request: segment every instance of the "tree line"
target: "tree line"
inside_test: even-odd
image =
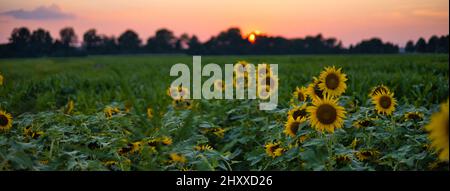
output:
[[[270,36],[262,34],[256,36],[256,42],[250,42],[246,37],[242,36],[240,28],[230,28],[224,31],[204,42],[200,42],[197,36],[193,35],[183,34],[177,37],[173,32],[167,29],[163,29],[157,30],[155,34],[143,42],[137,33],[132,30],[127,30],[118,37],[102,35],[97,33],[96,29],[90,29],[83,34],[81,42],[73,28],[67,27],[60,30],[58,39],[54,39],[51,35],[49,31],[41,28],[31,31],[25,27],[21,27],[13,29],[8,43],[0,45],[0,57],[30,57],[53,56],[78,56],[104,54],[137,54],[141,53],[188,54],[216,55],[241,54],[360,54],[393,54],[401,52],[399,46],[388,42],[384,42],[378,38],[374,38],[362,41],[347,48],[343,47],[341,42],[335,38],[326,38],[319,34],[315,36],[307,36],[303,38],[288,39],[280,36]],[[404,50],[405,52],[428,53],[448,53],[449,35],[439,37],[435,36],[430,37],[427,42],[423,37],[416,41],[408,41]]]

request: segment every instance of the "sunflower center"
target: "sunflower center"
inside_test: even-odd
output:
[[[339,77],[335,74],[332,73],[332,74],[327,75],[325,81],[327,88],[332,89],[336,89],[339,85]]]
[[[297,134],[299,127],[300,123],[295,122],[291,125],[291,129],[290,129],[293,134]]]
[[[303,93],[299,92],[297,98],[298,96],[298,101],[305,101],[305,97]]]
[[[306,117],[307,113],[305,109],[299,109],[301,110],[296,110],[293,114],[293,118],[296,119],[299,117]]]
[[[323,124],[327,124],[325,125],[332,124],[337,118],[337,113],[336,109],[333,106],[326,104],[318,107],[317,111],[316,115],[317,114],[318,121],[322,123]]]
[[[383,96],[381,97],[379,102],[382,108],[387,109],[391,106],[392,102],[390,97],[386,96]]]
[[[7,125],[9,121],[7,117],[4,115],[0,115],[0,126],[6,126]]]
[[[280,147],[277,145],[271,145],[273,146],[269,147],[269,150],[271,153],[276,152],[274,151]]]

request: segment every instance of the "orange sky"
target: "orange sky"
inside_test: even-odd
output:
[[[128,28],[135,30],[144,41],[158,29],[164,27],[174,31],[177,36],[184,32],[198,35],[201,40],[205,40],[221,31],[233,26],[240,27],[245,33],[257,29],[270,35],[279,35],[290,38],[322,33],[326,37],[335,37],[343,41],[345,46],[372,37],[379,37],[383,39],[403,46],[408,39],[416,39],[422,36],[427,38],[434,34],[441,35],[449,33],[449,0],[443,0],[303,0],[171,0],[92,0],[88,1],[72,0],[0,0],[0,43],[6,42],[13,28],[20,26],[26,26],[32,29],[42,27],[51,31],[53,36],[57,36],[59,29],[66,26],[74,27],[80,39],[83,33],[90,28],[96,28],[99,33],[117,36]],[[56,4],[63,14],[70,14],[74,18],[56,19],[48,19],[18,18],[4,12],[18,10],[31,11],[41,6],[50,6]]]

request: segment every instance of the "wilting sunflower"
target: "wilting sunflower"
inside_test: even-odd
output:
[[[282,155],[284,151],[284,148],[281,147],[281,142],[270,142],[272,143],[267,143],[265,146],[266,154],[274,158]]]
[[[373,87],[369,95],[370,96],[374,96],[378,93],[389,93],[391,92],[389,88],[386,86],[382,84],[383,85],[380,85]]]
[[[288,116],[290,116],[295,120],[299,119],[302,120],[306,120],[308,116],[307,116],[308,114],[306,108],[307,110],[307,106],[308,105],[304,104],[301,106],[296,106],[292,109],[288,111]]]
[[[170,158],[170,162],[175,163],[185,163],[187,161],[185,157],[183,155],[175,153],[171,153],[169,156]]]
[[[409,112],[405,113],[404,117],[405,121],[411,120],[415,121],[419,121],[423,119],[423,113],[419,112],[415,111],[417,112]]]
[[[390,115],[394,112],[397,102],[395,98],[394,99],[394,94],[389,92],[379,92],[372,96],[372,102],[375,106],[376,111],[380,114],[380,113],[388,115]]]
[[[373,126],[373,124],[372,120],[371,120],[367,118],[365,119],[357,120],[354,122],[353,122],[352,126],[358,129],[361,128],[370,127],[368,126]]]
[[[69,101],[66,106],[64,112],[65,114],[69,114],[73,111],[74,107],[74,103],[73,100],[69,100]]]
[[[2,110],[0,110],[0,129],[1,131],[8,130],[12,127],[12,123],[13,119],[11,115],[11,114],[8,113]]]
[[[337,69],[333,66],[334,67],[326,67],[324,71],[322,71],[319,77],[320,82],[318,86],[323,92],[331,96],[339,96],[344,93],[347,87],[346,83],[347,79],[346,74],[345,74],[341,72],[341,68]]]
[[[207,144],[203,144],[205,145],[197,145],[193,148],[198,151],[202,151],[213,150],[213,148]]]
[[[319,84],[320,83],[319,81],[315,76],[313,82],[314,83],[309,84],[307,88],[307,95],[312,99],[310,100],[321,99],[324,97],[324,93],[321,89],[320,91]]]
[[[150,106],[148,107],[146,112],[147,116],[148,119],[152,119],[153,117],[153,113],[154,113],[152,108]]]
[[[312,126],[317,130],[322,132],[325,130],[329,132],[333,132],[337,128],[342,128],[346,112],[343,107],[338,105],[338,100],[332,98],[326,95],[323,99],[319,99],[313,100],[313,106],[306,107],[309,114],[309,119]]]
[[[285,128],[283,132],[287,135],[292,137],[296,137],[297,135],[297,133],[300,127],[300,123],[301,124],[306,121],[306,117],[297,117],[295,120],[293,116],[289,115],[287,122],[285,124]],[[306,111],[305,112],[306,114]]]
[[[296,87],[296,89],[292,94],[293,99],[292,102],[296,101],[301,103],[306,101],[307,99],[307,89],[304,87]]]
[[[379,157],[380,153],[379,151],[372,149],[364,149],[355,153],[355,156],[359,159],[357,160],[363,161],[374,160]]]
[[[338,166],[341,166],[349,164],[352,161],[349,155],[341,154],[342,155],[337,155],[333,157],[333,158]]]
[[[435,150],[439,152],[439,159],[443,161],[449,161],[449,101],[447,100],[448,101],[440,105],[440,111],[433,114],[431,117],[430,123],[424,128],[428,131],[429,131],[429,138],[432,142],[432,147],[436,149]]]

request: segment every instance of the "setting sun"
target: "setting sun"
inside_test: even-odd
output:
[[[248,37],[248,41],[253,44],[254,42],[255,44],[256,39],[256,35],[253,33],[251,33]]]

